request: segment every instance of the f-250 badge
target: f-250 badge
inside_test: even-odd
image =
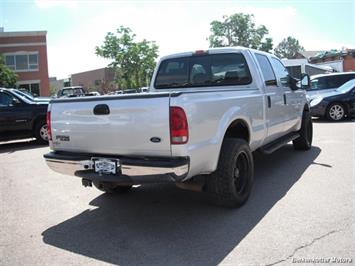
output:
[[[70,141],[70,137],[68,136],[61,135],[57,135],[56,138],[56,140],[63,141]]]

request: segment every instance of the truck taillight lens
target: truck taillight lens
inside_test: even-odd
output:
[[[52,140],[51,127],[51,113],[49,110],[47,113],[46,120],[47,128],[48,136],[48,140]]]
[[[170,130],[171,144],[184,144],[188,142],[188,136],[189,138],[188,129],[188,123],[186,115],[184,110],[180,107],[170,107]]]

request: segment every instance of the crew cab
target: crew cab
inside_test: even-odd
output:
[[[253,152],[257,150],[269,154],[292,140],[295,150],[307,150],[311,148],[312,140],[312,123],[309,107],[304,90],[297,86],[309,87],[309,76],[305,75],[300,82],[290,76],[281,61],[272,54],[241,47],[232,48],[215,48],[207,50],[174,54],[161,58],[154,72],[148,93],[84,98],[60,99],[52,100],[49,106],[47,116],[50,146],[52,151],[43,156],[50,168],[57,172],[80,177],[84,186],[94,185],[99,189],[109,193],[119,193],[126,192],[135,184],[173,182],[180,187],[207,191],[215,203],[225,206],[237,207],[246,202],[251,191],[253,182]]]
[[[40,144],[47,144],[48,140],[46,120],[47,107],[49,102],[45,102],[33,101],[26,97],[21,96],[16,90],[12,89],[0,88],[0,141],[4,141],[17,139],[30,138],[35,137]]]

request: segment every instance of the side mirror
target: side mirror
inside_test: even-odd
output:
[[[302,74],[301,81],[301,87],[302,89],[306,89],[310,87],[310,78],[308,74]]]
[[[299,80],[290,76],[289,77],[289,85],[291,89],[292,90],[296,90],[300,89],[299,85],[297,84],[299,84]]]
[[[12,102],[12,106],[20,106],[21,105],[21,101],[15,98],[13,98]]]

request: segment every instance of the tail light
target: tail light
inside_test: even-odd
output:
[[[184,144],[188,142],[188,136],[189,138],[188,129],[188,123],[186,115],[184,110],[180,107],[170,107],[170,132],[171,144]]]
[[[52,140],[51,127],[51,112],[49,111],[48,110],[46,118],[47,130],[48,136],[48,140]]]

